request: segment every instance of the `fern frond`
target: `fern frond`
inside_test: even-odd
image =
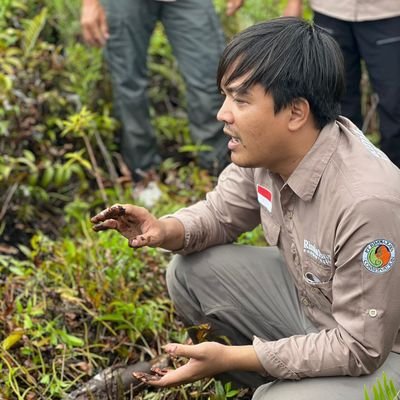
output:
[[[45,25],[47,18],[47,8],[43,8],[39,14],[30,20],[26,21],[26,27],[23,33],[22,47],[25,57],[29,54],[36,44],[38,38],[41,32]]]

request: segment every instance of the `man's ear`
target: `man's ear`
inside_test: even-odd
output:
[[[291,131],[296,131],[300,129],[308,122],[310,115],[310,106],[308,101],[304,98],[297,98],[291,103],[290,108],[290,115],[288,123],[288,129]]]

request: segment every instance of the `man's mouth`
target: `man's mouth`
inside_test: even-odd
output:
[[[232,141],[235,143],[240,143],[241,141],[239,137],[233,134],[226,130],[224,130],[224,132],[230,139]]]
[[[228,149],[233,152],[234,151],[239,149],[239,148],[242,144],[241,139],[237,136],[234,135],[227,131],[224,131],[224,132],[230,139],[228,143]]]
[[[235,143],[233,144],[237,144],[241,143],[241,140],[239,138],[235,137],[230,136],[232,137],[230,137],[230,142]]]

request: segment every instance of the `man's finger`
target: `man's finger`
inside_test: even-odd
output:
[[[102,30],[100,24],[97,24],[92,27],[92,36],[95,42],[96,46],[101,47],[105,45],[106,39],[104,38]]]
[[[103,37],[105,41],[108,40],[109,36],[109,32],[108,27],[107,20],[105,16],[105,14],[104,13],[100,21],[100,29]]]
[[[93,226],[93,230],[97,232],[109,229],[117,229],[118,227],[118,221],[110,219],[107,220],[99,223]]]
[[[91,218],[91,223],[96,223],[110,219],[116,219],[126,214],[126,208],[119,204],[116,204],[102,211],[98,214]]]
[[[166,387],[175,386],[195,381],[200,379],[205,376],[199,374],[191,367],[189,363],[188,363],[176,369],[170,369],[166,373],[162,375],[158,375],[158,379],[152,379],[145,381],[153,386],[160,387]]]
[[[92,31],[89,25],[85,24],[86,25],[82,25],[82,32],[83,38],[85,42],[86,43],[91,46],[95,46],[96,44],[93,36]]]
[[[91,42],[90,44],[90,39],[87,28],[86,27],[82,25],[82,35],[85,43],[89,44],[90,46]]]
[[[161,376],[157,375],[154,375],[142,372],[133,372],[132,375],[137,379],[145,383],[149,383],[151,384],[161,379]]]
[[[199,356],[198,346],[194,345],[187,345],[172,343],[165,345],[164,350],[173,357],[184,357],[189,358],[193,357],[195,358]]]
[[[159,376],[163,376],[167,374],[171,369],[167,368],[152,367],[150,371]]]
[[[137,248],[141,247],[148,246],[150,245],[152,241],[152,237],[148,235],[146,235],[142,234],[144,235],[139,235],[129,241],[129,246],[133,248]]]

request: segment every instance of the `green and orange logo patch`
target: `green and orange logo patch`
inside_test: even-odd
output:
[[[384,239],[379,239],[370,243],[364,248],[362,256],[362,261],[365,268],[369,271],[377,274],[381,274],[390,270],[394,263],[395,259],[395,248],[392,242]]]

